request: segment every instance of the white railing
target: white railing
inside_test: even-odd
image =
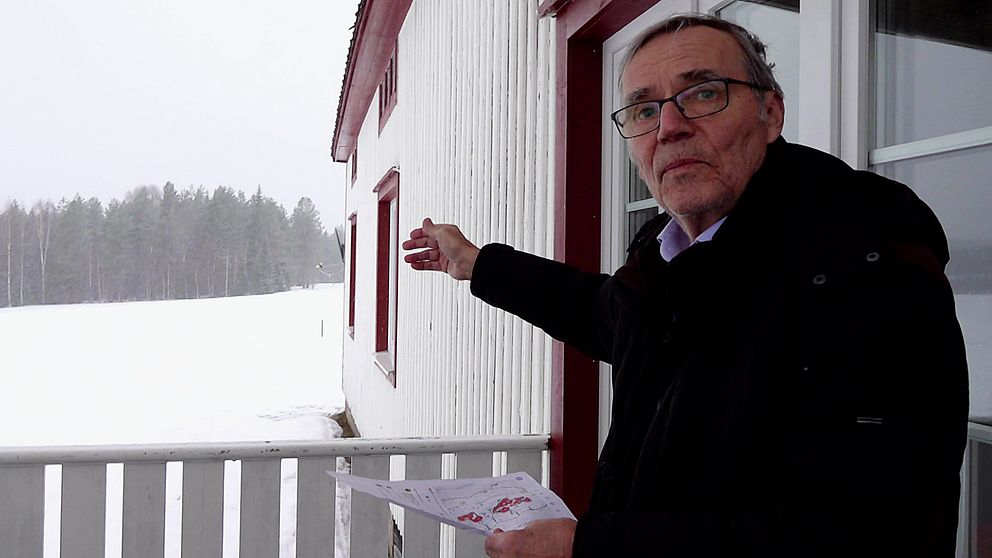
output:
[[[517,436],[383,439],[348,439],[321,441],[0,448],[0,556],[20,558],[42,558],[45,554],[46,529],[56,525],[61,558],[106,556],[108,511],[121,518],[120,545],[122,558],[162,558],[166,551],[166,470],[181,462],[181,557],[186,558],[220,558],[224,552],[225,462],[240,461],[240,533],[236,541],[242,558],[275,558],[280,556],[280,499],[295,496],[282,494],[281,471],[285,459],[297,461],[295,536],[297,558],[334,557],[336,484],[324,471],[336,469],[337,457],[350,457],[353,474],[389,480],[391,457],[405,455],[405,479],[441,479],[443,456],[452,454],[454,478],[486,477],[506,472],[525,471],[537,479],[542,478],[542,461],[550,438],[546,435]],[[389,505],[355,491],[351,497],[350,558],[392,556],[393,530]],[[411,512],[404,517],[403,556],[440,556],[443,532],[437,522]],[[454,534],[454,555],[460,557],[484,556],[482,537],[458,529]],[[58,518],[46,517],[46,484],[53,484],[51,467],[61,465],[61,511]],[[108,468],[118,467],[123,466],[123,496],[120,510],[108,510]]]

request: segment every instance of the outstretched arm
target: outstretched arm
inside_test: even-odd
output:
[[[402,247],[405,250],[425,249],[419,252],[407,254],[404,259],[413,269],[439,271],[446,273],[456,280],[470,280],[477,256],[480,249],[466,239],[457,226],[449,224],[434,224],[430,218],[425,218],[422,227],[412,230],[409,239],[403,242]]]

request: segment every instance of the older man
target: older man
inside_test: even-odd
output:
[[[615,396],[610,433],[602,454],[589,512],[578,521],[543,521],[518,532],[494,534],[486,543],[491,556],[873,556],[953,556],[961,463],[967,416],[967,375],[963,343],[943,268],[948,258],[946,239],[932,212],[906,186],[851,168],[832,156],[782,140],[783,100],[759,41],[739,26],[704,16],[680,16],[662,22],[635,41],[621,76],[626,105],[612,116],[654,198],[665,211],[637,233],[627,263],[612,276],[582,272],[496,244],[477,249],[453,226],[426,222],[403,244],[406,249],[427,248],[406,257],[414,269],[444,271],[457,279],[472,279],[472,293],[545,329],[549,334],[613,365]]]

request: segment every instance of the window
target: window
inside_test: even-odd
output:
[[[349,248],[350,252],[349,259],[349,269],[348,273],[349,281],[348,289],[349,297],[348,321],[347,326],[349,335],[354,339],[354,333],[356,302],[356,283],[357,239],[357,214],[353,213],[348,219],[350,224],[350,233]]]
[[[385,73],[379,88],[379,132],[381,132],[391,113],[397,102],[397,49],[395,46],[393,52],[386,67]]]
[[[357,144],[351,156],[351,183],[353,186],[357,178],[358,158],[358,149]]]
[[[986,30],[992,28],[992,8],[986,0],[966,0],[950,3],[927,0],[913,3],[881,0],[875,3],[875,148],[869,155],[874,171],[909,185],[935,211],[945,229],[952,257],[946,271],[955,293],[958,314],[967,346],[970,373],[971,417],[992,417],[992,219],[992,192],[987,181],[992,172],[992,40]]]
[[[374,189],[378,193],[376,259],[375,355],[374,359],[376,364],[395,386],[397,307],[396,300],[398,265],[398,233],[399,173],[395,167],[387,172]]]
[[[718,9],[715,14],[722,19],[733,22],[744,27],[759,37],[767,46],[766,55],[770,63],[774,64],[774,75],[781,86],[786,100],[787,107],[799,108],[799,86],[800,0],[736,0]],[[799,137],[799,110],[786,110],[782,136],[790,141],[797,141]]]

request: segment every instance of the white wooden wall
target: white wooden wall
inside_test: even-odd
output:
[[[363,436],[440,436],[548,432],[552,343],[544,333],[471,297],[468,282],[456,282],[438,273],[414,272],[401,263],[398,284],[397,380],[395,389],[373,365],[375,290],[375,185],[392,165],[400,171],[400,224],[401,240],[428,215],[436,222],[456,223],[474,243],[502,242],[546,257],[553,252],[554,186],[555,35],[553,18],[536,19],[537,0],[466,2],[450,0],[414,0],[399,37],[397,106],[380,136],[375,98],[359,137],[359,177],[347,194],[347,214],[358,213],[358,250],[355,336],[344,340],[344,388],[350,407]]]

